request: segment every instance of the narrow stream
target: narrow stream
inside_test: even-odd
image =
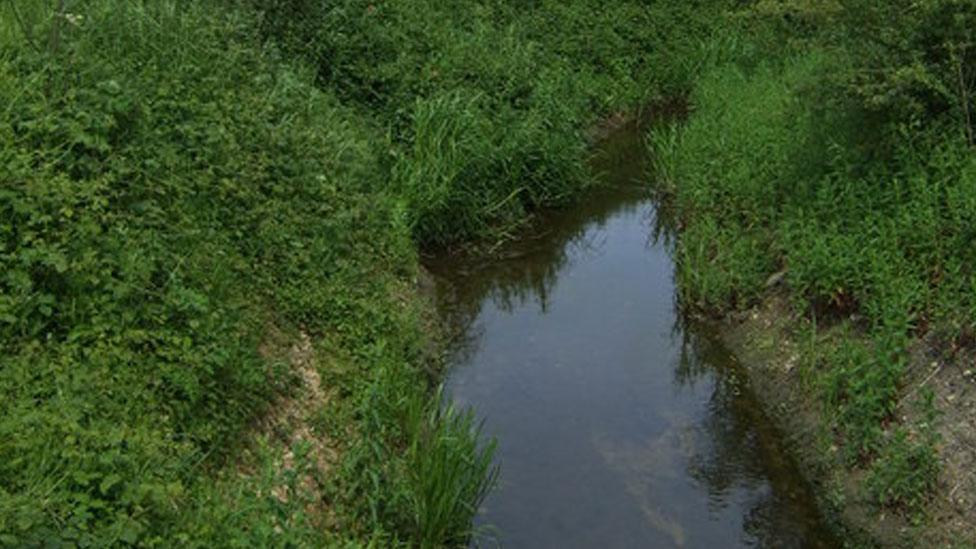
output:
[[[599,144],[593,166],[616,190],[585,200],[579,207],[547,217],[531,235],[505,248],[502,259],[487,262],[458,257],[441,257],[427,263],[435,276],[441,315],[461,332],[452,349],[449,394],[461,406],[472,406],[485,422],[485,435],[497,437],[500,481],[479,514],[478,523],[491,529],[481,545],[521,548],[617,547],[835,547],[818,517],[810,493],[778,445],[777,436],[737,374],[733,358],[705,329],[684,323],[676,312],[672,262],[666,233],[657,222],[655,204],[644,191],[645,155],[639,132],[632,124],[617,131]]]

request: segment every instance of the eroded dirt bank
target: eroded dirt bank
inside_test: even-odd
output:
[[[809,321],[795,314],[782,292],[773,289],[760,305],[711,323],[720,337],[732,352],[767,414],[783,435],[784,442],[795,458],[800,470],[813,488],[824,514],[850,546],[919,547],[975,547],[976,503],[976,378],[973,374],[973,353],[959,353],[949,360],[928,341],[917,342],[913,349],[897,412],[902,423],[909,426],[910,436],[921,436],[930,427],[914,403],[920,391],[931,389],[938,417],[935,423],[941,441],[937,447],[940,470],[937,490],[925,504],[923,513],[912,516],[898,510],[878,510],[865,490],[866,469],[860,466],[846,466],[835,434],[828,423],[830,416],[815,386],[817,364],[810,361],[806,346],[818,344],[805,336]],[[830,338],[828,327],[819,337]]]

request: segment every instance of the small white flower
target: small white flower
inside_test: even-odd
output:
[[[63,13],[63,18],[73,25],[80,26],[84,18],[84,16],[80,14]]]

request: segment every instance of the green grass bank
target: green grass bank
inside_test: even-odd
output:
[[[725,3],[451,1],[401,0],[388,2],[291,0],[237,1],[8,0],[0,4],[0,429],[0,546],[457,546],[469,539],[471,515],[491,482],[490,445],[479,444],[471,415],[440,407],[438,388],[442,364],[428,308],[417,290],[417,249],[502,240],[539,209],[567,204],[594,183],[585,169],[589,129],[600,117],[690,90],[697,75],[725,58],[710,40]]]
[[[976,51],[971,32],[976,26],[976,8],[968,2],[850,2],[761,1],[738,7],[729,20],[747,46],[738,58],[703,72],[691,91],[692,114],[685,122],[650,136],[660,189],[674,211],[680,234],[675,258],[682,306],[693,313],[731,320],[734,333],[750,335],[742,346],[760,364],[774,363],[785,394],[786,415],[811,417],[804,426],[787,417],[787,427],[812,429],[799,435],[826,507],[860,544],[970,546],[976,542],[972,506],[976,488],[971,472],[974,461],[973,374],[976,280],[973,231],[976,226],[976,150],[974,146]]]

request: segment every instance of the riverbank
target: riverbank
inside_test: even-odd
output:
[[[492,476],[470,415],[440,408],[441,356],[432,351],[424,304],[416,289],[418,250],[506,240],[540,209],[569,204],[595,183],[586,169],[587,129],[602,116],[687,87],[698,64],[664,62],[679,47],[693,53],[711,18],[679,3],[649,7],[635,1],[541,4],[428,1],[133,2],[102,0],[90,2],[9,2],[0,7],[0,93],[5,115],[0,126],[0,477],[0,545],[298,545],[458,546],[470,539],[470,519]]]
[[[871,5],[855,2],[830,7],[768,2],[746,9],[739,21],[757,25],[753,43],[777,43],[759,55],[745,45],[742,56],[701,75],[690,96],[691,114],[684,123],[652,134],[655,186],[672,210],[679,233],[676,249],[680,302],[688,314],[727,321],[725,335],[798,454],[827,508],[856,542],[898,546],[915,543],[969,546],[976,540],[971,513],[973,405],[971,374],[974,280],[971,235],[976,159],[970,135],[972,96],[968,91],[975,61],[959,26],[975,17],[970,7],[943,2],[926,5]],[[887,31],[906,37],[898,46],[877,39]],[[950,80],[956,83],[937,96],[925,90]]]
[[[938,487],[925,503],[924,515],[908,515],[898,510],[886,512],[865,488],[866,468],[849,466],[844,459],[840,444],[832,433],[832,426],[823,419],[829,415],[816,387],[816,359],[811,359],[810,323],[790,307],[787,296],[781,291],[772,291],[759,305],[731,315],[720,322],[710,322],[734,355],[768,417],[772,418],[807,482],[813,487],[824,515],[840,537],[852,546],[914,547],[972,547],[973,506],[968,503],[975,491],[970,466],[973,462],[973,384],[958,364],[942,362],[924,342],[915,350],[906,382],[909,392],[898,409],[899,421],[917,432],[934,428],[940,435],[939,455],[941,475]],[[926,424],[930,419],[911,404],[912,393],[927,389],[933,390],[939,418],[935,425]],[[830,339],[833,335],[828,330],[814,336],[820,340]]]
[[[758,301],[769,275],[781,275],[802,315],[863,334],[832,347],[821,388],[847,463],[869,468],[878,508],[912,517],[931,498],[936,444],[897,421],[897,404],[906,392],[906,342],[930,338],[956,357],[968,357],[974,341],[973,175],[971,10],[951,0],[905,6],[852,1],[844,10],[779,2],[658,2],[578,0],[556,3],[402,0],[380,3],[364,0],[189,3],[98,0],[89,2],[7,2],[0,17],[0,268],[0,544],[160,545],[464,545],[470,537],[470,519],[492,476],[469,414],[442,411],[437,393],[444,359],[431,349],[425,306],[415,289],[418,251],[505,241],[544,208],[567,206],[597,184],[587,169],[588,130],[602,117],[667,97],[693,97],[688,124],[657,135],[654,146],[682,228],[677,275],[683,305],[702,311],[744,310]],[[892,31],[906,40],[896,47],[871,41]]]

